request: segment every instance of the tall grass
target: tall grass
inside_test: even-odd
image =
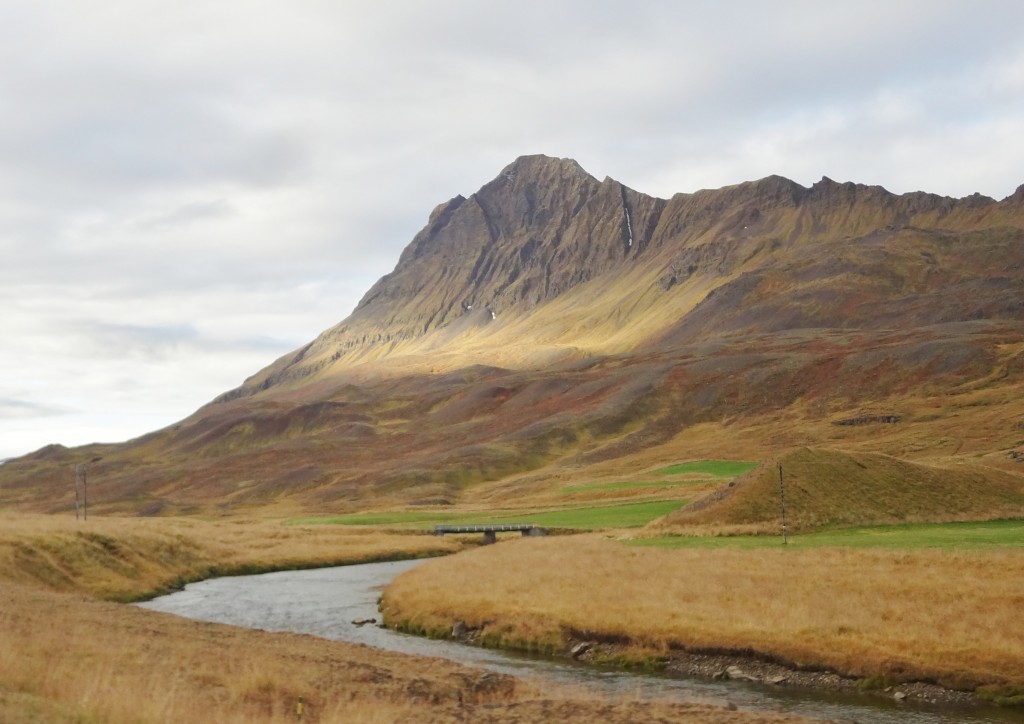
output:
[[[0,516],[0,579],[38,584],[60,591],[81,591],[107,599],[126,601],[179,586],[186,582],[214,576],[433,555],[459,550],[459,543],[426,535],[401,535],[370,530],[321,527],[307,528],[284,526],[274,522],[239,519],[218,522],[184,519],[91,518],[87,523],[73,518],[24,514],[4,514]]]
[[[1024,596],[1024,558],[1015,550],[956,551],[851,549],[777,550],[638,549],[591,537],[515,541],[430,562],[400,576],[384,591],[386,620],[435,632],[449,631],[455,619],[480,628],[483,637],[499,644],[559,648],[573,635],[628,642],[645,649],[726,649],[778,658],[799,665],[831,669],[855,676],[934,680],[953,687],[970,689],[986,683],[1024,687],[1024,627],[1019,625]]]
[[[692,721],[697,723],[796,722],[799,718],[733,712],[709,706],[636,701],[608,702],[588,692],[544,691],[511,678],[471,669],[437,659],[409,656],[302,635],[276,634],[198,622],[99,599],[132,599],[172,581],[215,572],[237,572],[417,555],[458,548],[458,543],[418,534],[399,535],[340,528],[302,528],[257,520],[209,522],[177,519],[97,519],[75,524],[74,519],[0,514],[0,722],[135,722],[295,722],[299,697],[303,702],[302,722],[597,721]]]
[[[802,448],[781,457],[789,530],[811,530],[836,527],[1024,517],[1024,476],[986,466],[961,464],[938,467],[914,463],[875,453],[849,452],[823,448]],[[737,481],[736,486],[667,517],[666,526],[725,525],[778,526],[780,506],[780,482],[778,468],[770,463]]]

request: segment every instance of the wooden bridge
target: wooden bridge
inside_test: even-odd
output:
[[[524,523],[512,523],[508,524],[474,524],[452,525],[435,525],[434,534],[438,536],[449,534],[483,533],[483,541],[485,544],[496,543],[496,536],[498,532],[521,532],[523,536],[546,536],[546,530],[534,524]]]

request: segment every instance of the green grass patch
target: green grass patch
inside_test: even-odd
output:
[[[425,529],[436,523],[465,524],[482,524],[515,522],[532,523],[544,527],[589,530],[601,528],[623,528],[640,527],[685,505],[689,501],[683,500],[653,501],[604,506],[574,507],[556,510],[493,511],[473,514],[420,511],[404,511],[358,514],[313,518],[294,519],[288,522],[295,525],[395,525]]]
[[[675,475],[691,473],[702,474],[717,478],[734,478],[753,470],[758,464],[757,462],[737,461],[701,460],[675,464],[655,471],[654,474],[661,475]]]
[[[997,521],[875,526],[830,530],[789,536],[789,545],[796,547],[837,547],[922,548],[961,548],[1024,547],[1024,520],[997,520]],[[781,536],[766,536],[670,536],[630,541],[629,545],[680,548],[686,547],[705,548],[733,547],[738,548],[756,548],[782,546]]]
[[[495,523],[517,521],[533,523],[542,526],[556,528],[571,528],[588,530],[602,528],[623,528],[640,527],[685,505],[689,501],[675,500],[673,501],[657,501],[606,506],[573,508],[524,514],[519,513],[507,516],[467,518],[467,522]]]
[[[568,493],[611,490],[621,490],[644,489],[648,488],[655,489],[698,485],[718,481],[713,478],[704,478],[695,480],[677,481],[624,482],[584,484],[569,486],[560,489],[560,493]]]

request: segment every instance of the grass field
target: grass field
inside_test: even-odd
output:
[[[398,577],[385,591],[383,611],[389,624],[444,636],[460,620],[491,644],[559,651],[572,637],[630,645],[643,657],[668,655],[674,649],[745,652],[804,667],[832,670],[856,677],[877,677],[895,682],[923,680],[969,691],[986,685],[1011,697],[1024,693],[1024,628],[1018,624],[1024,593],[1024,558],[1017,547],[989,547],[971,550],[858,548],[692,549],[636,548],[593,536],[576,537],[516,540],[431,561]],[[1007,524],[994,535],[1014,536]],[[928,535],[923,531],[912,532],[921,541]]]
[[[553,510],[536,509],[513,512],[505,511],[485,511],[478,513],[431,513],[416,511],[397,511],[389,513],[358,514],[339,516],[295,519],[290,523],[308,525],[375,526],[403,526],[426,529],[436,523],[463,524],[476,523],[483,524],[516,522],[533,523],[544,527],[589,530],[604,528],[633,528],[640,527],[685,505],[687,500],[678,499],[666,501],[649,501],[614,505],[575,507]]]
[[[457,550],[458,542],[415,533],[399,534],[339,527],[298,528],[260,520],[120,519],[99,517],[84,523],[69,517],[0,514],[0,722],[115,723],[119,724],[176,721],[295,722],[301,697],[304,722],[480,721],[485,722],[544,721],[588,722],[691,721],[695,724],[804,721],[798,718],[728,711],[720,707],[631,700],[610,701],[588,692],[545,687],[431,658],[410,656],[303,635],[279,634],[198,622],[99,599],[133,599],[169,583],[208,574],[309,566]]]
[[[405,535],[369,529],[287,527],[271,521],[236,519],[215,523],[192,519],[152,519],[91,517],[86,524],[67,516],[0,514],[0,580],[33,584],[60,591],[84,592],[107,600],[130,601],[192,581],[215,576],[425,556],[455,552],[461,548],[460,543],[424,535]]]
[[[754,469],[759,464],[755,462],[712,460],[702,460],[679,463],[656,470],[653,474],[665,476],[687,474],[698,474],[716,478],[736,478]]]
[[[795,548],[836,547],[913,549],[922,548],[972,549],[994,547],[1024,547],[1024,520],[999,520],[995,521],[856,527],[793,535],[788,537],[788,546]],[[673,548],[760,548],[781,547],[783,543],[781,536],[757,535],[738,535],[734,536],[662,536],[628,541],[629,545]]]
[[[1024,517],[1024,475],[986,465],[960,462],[941,466],[914,463],[887,455],[822,448],[799,448],[780,457],[784,475],[786,507],[790,533],[851,527]],[[665,521],[666,533],[686,533],[685,528],[707,525],[721,528],[732,525],[761,533],[778,530],[780,503],[779,470],[773,465],[765,465],[707,504],[673,514]]]
[[[642,490],[646,489],[657,490],[665,488],[683,487],[706,484],[708,479],[694,479],[696,480],[674,481],[623,482],[583,484],[563,487],[559,492],[566,493],[572,493],[598,491]]]

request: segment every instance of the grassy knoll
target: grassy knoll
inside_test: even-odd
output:
[[[507,511],[484,511],[477,513],[460,513],[408,511],[401,511],[296,519],[292,523],[310,525],[373,526],[404,526],[425,529],[436,523],[477,523],[482,524],[516,522],[527,522],[547,527],[592,530],[602,528],[631,528],[640,527],[685,505],[687,500],[670,500],[666,501],[650,501],[613,505],[572,507],[553,510],[531,509],[513,512]]]
[[[787,515],[791,531],[806,531],[836,527],[1024,517],[1024,476],[980,465],[958,464],[936,467],[912,463],[882,454],[845,452],[819,448],[804,448],[781,457],[785,483]],[[724,492],[668,517],[665,526],[735,526],[774,532],[779,526],[779,479],[777,467],[768,463]]]
[[[1007,694],[1024,692],[1024,629],[1019,625],[1020,605],[1024,598],[1024,559],[1016,549],[942,550],[897,550],[850,548],[728,550],[634,548],[588,535],[564,539],[517,540],[431,561],[399,577],[385,590],[383,611],[389,624],[445,635],[459,619],[491,644],[558,650],[572,638],[629,643],[644,655],[670,655],[673,649],[708,649],[753,653],[802,666],[829,669],[860,677],[883,677],[892,681],[929,680],[970,691],[984,685]]]
[[[459,544],[429,536],[324,527],[310,529],[252,520],[204,521],[181,519],[95,519],[77,524],[72,517],[0,514],[0,722],[159,722],[170,721],[281,722],[296,721],[296,702],[303,698],[303,722],[477,721],[591,721],[796,722],[796,717],[748,714],[704,705],[605,701],[584,692],[541,691],[536,685],[430,658],[414,657],[307,636],[278,634],[199,622],[102,600],[137,597],[171,581],[205,574],[312,565],[454,550]]]
[[[1024,520],[999,520],[995,521],[857,527],[813,532],[788,537],[788,545],[797,548],[829,547],[833,546],[863,548],[873,547],[903,549],[927,548],[972,549],[995,547],[1024,547]],[[673,548],[754,548],[777,547],[782,545],[781,536],[758,535],[713,536],[694,536],[678,535],[636,539],[627,542],[631,545]]]
[[[757,462],[710,460],[701,460],[679,463],[656,470],[654,474],[663,476],[687,474],[696,474],[709,476],[715,478],[733,478],[741,476],[757,467]]]

